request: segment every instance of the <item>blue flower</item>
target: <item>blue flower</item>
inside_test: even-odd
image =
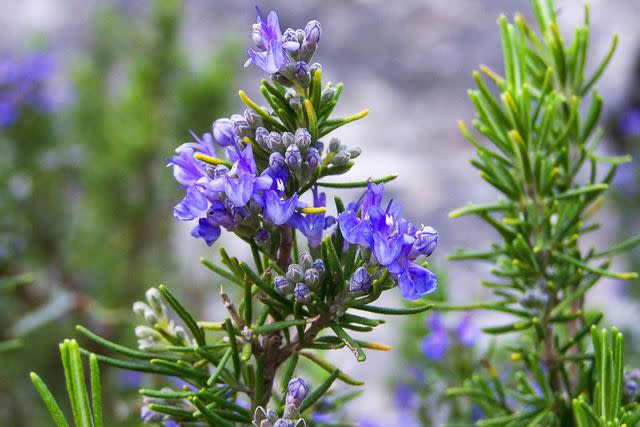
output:
[[[327,228],[335,224],[335,218],[324,213],[303,215],[295,212],[289,224],[299,230],[308,239],[309,247],[317,247],[321,245],[323,236],[323,231]],[[313,196],[313,207],[326,207],[326,193],[319,193],[317,187],[312,188]]]
[[[253,40],[257,48],[257,51],[249,47],[248,52],[249,57],[245,65],[245,67],[253,63],[266,72],[272,74],[282,70],[289,64],[290,60],[283,46],[283,39],[276,11],[270,11],[266,19],[258,7],[256,7],[258,14],[257,23],[253,25],[252,30]]]
[[[450,345],[449,334],[440,316],[437,313],[432,315],[429,320],[430,334],[426,336],[422,343],[421,349],[424,355],[429,359],[435,361],[439,361],[444,357],[448,350]]]
[[[209,247],[219,238],[221,233],[221,229],[218,225],[214,225],[206,218],[200,218],[198,221],[198,225],[193,228],[191,232],[191,236],[198,238],[203,238]]]
[[[456,328],[456,335],[459,341],[463,346],[467,347],[471,347],[476,344],[480,337],[480,330],[473,322],[471,313],[466,313],[462,318]]]
[[[264,217],[272,223],[276,225],[282,225],[288,222],[294,214],[294,210],[298,201],[298,195],[294,194],[291,198],[283,200],[274,190],[270,190],[265,193]]]
[[[206,164],[194,158],[195,153],[201,153],[210,156],[215,156],[215,150],[211,134],[205,133],[202,139],[191,133],[196,142],[189,142],[181,145],[174,151],[178,154],[174,156],[168,161],[167,167],[172,165],[174,176],[178,182],[184,185],[189,185],[195,183],[207,174],[206,169]]]
[[[438,234],[433,228],[424,226],[419,229],[401,216],[401,208],[399,204],[394,204],[392,199],[383,209],[382,202],[384,191],[384,185],[369,183],[367,190],[359,202],[350,204],[346,210],[339,215],[338,221],[341,232],[346,242],[366,247],[370,249],[376,261],[390,272],[398,282],[401,294],[406,299],[415,300],[435,290],[437,285],[436,276],[425,268],[413,262],[416,258],[422,255],[427,256],[431,255],[437,246]]]
[[[626,137],[631,138],[640,136],[640,109],[631,109],[623,114],[619,120],[619,124],[622,134]]]
[[[398,283],[400,291],[402,297],[408,300],[415,300],[436,290],[437,286],[437,276],[429,270],[415,263],[411,263],[398,277]]]
[[[176,219],[183,221],[189,221],[202,216],[207,211],[208,205],[208,200],[201,191],[197,188],[196,184],[192,184],[187,189],[185,197],[176,205],[173,211],[173,214]]]
[[[21,57],[10,57],[0,58],[0,128],[14,124],[25,109],[31,109],[45,114],[51,110],[51,101],[45,87],[48,79],[52,74],[54,69],[52,58],[47,53],[37,52]]]

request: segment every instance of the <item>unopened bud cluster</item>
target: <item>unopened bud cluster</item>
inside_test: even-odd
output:
[[[314,260],[308,252],[304,252],[300,254],[298,263],[289,265],[285,276],[276,276],[274,280],[274,287],[276,291],[285,296],[293,295],[296,301],[307,304],[312,300],[313,293],[320,290],[325,271],[324,262],[320,259]]]
[[[337,138],[332,138],[329,143],[328,148],[328,153],[324,163],[331,164],[336,166],[340,166],[344,165],[361,154],[361,148],[356,146],[348,147],[344,144]]]
[[[281,419],[274,410],[258,407],[255,412],[254,416],[253,425],[257,427],[306,427],[306,422],[300,416],[299,409],[308,392],[307,386],[304,380],[294,377],[289,382],[287,388],[286,402],[283,415]]]
[[[295,133],[287,132],[269,132],[265,127],[259,127],[255,132],[255,140],[258,145],[266,151],[270,153],[269,160],[269,166],[276,175],[281,174],[284,169],[302,178],[307,179],[314,173],[320,163],[324,145],[320,140],[312,145],[312,137],[309,131],[305,128],[298,128]]]
[[[154,352],[161,352],[166,351],[169,346],[180,345],[191,346],[191,340],[190,336],[182,326],[176,324],[169,314],[170,312],[160,292],[155,288],[150,288],[146,293],[146,302],[137,301],[133,305],[133,312],[144,320],[146,325],[140,325],[135,328],[135,333],[138,340],[138,348],[143,351]]]

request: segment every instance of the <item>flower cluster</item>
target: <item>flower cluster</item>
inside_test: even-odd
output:
[[[254,415],[253,425],[257,427],[306,427],[306,421],[300,417],[299,410],[303,401],[307,395],[308,389],[304,380],[294,377],[288,382],[285,407],[283,416],[280,418],[276,411],[270,409],[266,410],[261,407],[257,408]]]
[[[438,361],[442,360],[452,346],[452,336],[455,337],[455,342],[461,346],[466,348],[473,347],[477,342],[480,335],[480,331],[476,325],[472,322],[472,317],[471,313],[466,313],[454,328],[448,328],[445,324],[441,316],[435,313],[428,319],[428,325],[431,332],[424,339],[421,346],[422,353],[429,359],[434,361]]]
[[[382,206],[384,190],[383,184],[369,183],[367,190],[362,198],[357,202],[350,204],[347,209],[339,215],[338,221],[342,234],[348,243],[360,245],[363,250],[371,254],[369,262],[372,265],[382,265],[397,279],[401,294],[404,298],[412,300],[417,299],[435,290],[437,284],[435,274],[414,261],[420,256],[430,256],[436,248],[438,241],[438,234],[432,227],[424,226],[418,228],[401,216],[401,208],[399,204],[389,201],[386,207]]]
[[[46,95],[43,87],[53,71],[53,64],[51,59],[46,53],[36,53],[20,58],[0,57],[0,128],[11,125],[17,121],[22,110],[26,108],[44,112],[48,111],[50,107],[50,101]]]
[[[215,157],[215,148],[211,134],[205,134],[202,139],[196,138],[197,142],[184,144],[176,150],[177,154],[170,162],[174,169],[174,175],[179,182],[186,186],[186,196],[174,209],[174,218],[188,222],[198,218],[198,224],[192,231],[193,237],[202,237],[210,246],[221,235],[221,226],[228,230],[235,231],[247,238],[253,238],[260,225],[258,214],[262,214],[263,220],[271,225],[284,225],[292,216],[296,207],[305,207],[296,194],[286,199],[285,194],[286,175],[278,175],[272,168],[267,168],[259,174],[251,145],[242,148],[238,145],[228,146],[226,150],[230,162],[223,161]]]
[[[288,28],[283,34],[280,28],[278,17],[275,11],[271,11],[266,18],[257,7],[258,15],[257,22],[253,25],[252,36],[256,49],[249,48],[248,53],[249,57],[245,65],[247,66],[253,63],[266,72],[272,74],[272,79],[287,87],[307,87],[311,80],[311,73],[320,66],[316,64],[309,65],[321,37],[322,31],[320,23],[314,20],[309,22],[304,29],[295,29]]]

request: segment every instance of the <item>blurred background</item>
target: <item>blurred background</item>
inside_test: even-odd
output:
[[[122,0],[0,0],[0,230],[0,419],[10,426],[50,425],[28,379],[28,371],[36,371],[60,394],[64,383],[56,343],[74,334],[73,326],[79,322],[112,339],[134,343],[130,305],[149,287],[165,282],[203,319],[214,320],[220,315],[216,292],[219,284],[197,260],[202,256],[213,258],[216,251],[188,236],[188,226],[172,220],[171,208],[182,197],[165,162],[176,146],[209,129],[213,120],[243,109],[236,95],[240,87],[256,99],[261,71],[242,68],[255,16],[254,2],[226,0],[149,0],[141,2]],[[482,63],[499,70],[501,54],[496,19],[501,12],[511,17],[517,10],[530,17],[528,0],[358,0],[258,1],[260,8],[278,10],[282,27],[302,27],[309,19],[318,19],[325,30],[317,56],[329,81],[345,83],[344,97],[336,112],[338,117],[369,107],[370,116],[335,133],[348,144],[364,148],[351,177],[364,178],[399,172],[401,176],[388,188],[413,222],[431,225],[439,230],[441,246],[431,262],[446,283],[449,299],[457,303],[486,297],[478,281],[489,276],[485,265],[447,262],[445,255],[457,247],[486,248],[494,236],[472,219],[449,220],[447,212],[468,202],[489,202],[496,196],[468,163],[474,152],[457,131],[456,119],[470,120],[473,112],[465,90],[472,85],[471,71]],[[621,35],[618,51],[599,88],[605,100],[607,138],[601,149],[611,154],[640,152],[640,3],[636,0],[592,0],[592,68],[606,52],[615,31]],[[350,372],[368,382],[365,394],[350,407],[350,419],[394,420],[389,406],[396,367],[415,357],[426,330],[399,321],[381,327],[375,340],[395,345],[393,353],[372,354],[365,365],[356,366],[347,350],[331,356]],[[613,194],[600,217],[606,226],[592,237],[592,244],[610,243],[639,231],[640,182],[635,161],[622,168]],[[607,323],[621,327],[635,347],[640,347],[640,334],[629,329],[639,318],[640,283],[602,282],[590,303],[607,310]],[[109,419],[121,425],[140,425],[135,392],[143,379],[104,368]],[[559,0],[560,20],[566,34],[584,18],[582,1]],[[618,261],[621,269],[640,269],[640,251]],[[400,296],[392,292],[384,303],[400,304]],[[474,321],[481,325],[495,321],[476,314]]]

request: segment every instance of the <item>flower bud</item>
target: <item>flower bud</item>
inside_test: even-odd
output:
[[[325,267],[322,259],[316,259],[313,263],[312,268],[316,270],[320,277],[320,281],[324,277],[325,269]]]
[[[622,400],[624,404],[630,404],[636,401],[640,395],[640,369],[635,369],[632,371],[624,375],[624,379]]]
[[[213,122],[212,129],[213,137],[217,143],[219,145],[223,147],[234,145],[236,137],[233,124],[231,120],[226,118],[222,118],[217,120]]]
[[[307,270],[306,270],[304,274],[304,282],[310,289],[314,290],[318,290],[320,283],[320,275],[315,269],[311,268]]]
[[[300,42],[298,38],[297,34],[295,30],[288,27],[283,34],[283,47],[287,50],[291,52],[296,52],[300,47]]]
[[[310,147],[312,138],[310,133],[307,129],[303,128],[297,128],[295,135],[295,143],[299,148],[301,152],[305,153],[308,148]]]
[[[336,88],[332,87],[326,87],[321,93],[321,102],[325,104],[329,102],[335,97],[336,93]]]
[[[301,111],[302,109],[302,103],[300,99],[300,97],[294,97],[289,100],[290,107],[295,111]]]
[[[321,156],[324,150],[324,146],[325,146],[324,142],[320,141],[316,141],[314,147],[318,152]]]
[[[317,71],[322,71],[322,67],[321,64],[317,63],[313,63],[310,67],[309,70],[312,78]]]
[[[296,300],[296,301],[307,304],[311,301],[311,294],[310,290],[306,284],[302,283],[298,283],[295,285],[294,292],[294,296]]]
[[[142,302],[138,301],[133,304],[132,309],[134,313],[135,314],[139,316],[144,318],[145,316],[145,312],[146,310],[150,310],[150,307],[146,304]]]
[[[269,135],[267,143],[269,150],[274,151],[282,151],[284,148],[282,141],[282,137],[280,133],[276,132],[271,132]]]
[[[290,169],[295,170],[299,170],[302,163],[302,159],[301,155],[300,150],[296,144],[293,144],[286,149],[285,156],[285,162]]]
[[[313,259],[309,253],[305,251],[303,251],[299,256],[299,263],[303,270],[308,270],[306,269],[312,268],[313,263]]]
[[[311,147],[307,150],[306,161],[311,169],[314,170],[318,167],[319,163],[320,163],[321,157],[319,153],[316,148]]]
[[[322,32],[321,24],[317,20],[309,21],[305,27],[305,37],[304,41],[308,44],[317,44],[320,40]]]
[[[164,307],[164,303],[160,291],[156,288],[153,287],[148,289],[145,293],[145,297],[150,307],[155,311],[159,313],[163,311]]]
[[[181,326],[177,325],[179,326],[175,326],[173,331],[175,337],[184,342],[189,342],[189,339],[185,329]]]
[[[340,151],[332,157],[330,161],[330,163],[336,166],[341,166],[346,164],[350,159],[350,154],[346,151]]]
[[[243,116],[238,114],[231,115],[231,120],[233,125],[234,133],[238,136],[242,138],[246,137],[251,135],[251,129],[248,123]]]
[[[317,44],[311,44],[304,42],[299,50],[299,57],[302,61],[309,62],[313,56],[317,47]],[[314,72],[315,74],[315,69]]]
[[[269,232],[269,231],[264,228],[258,228],[255,233],[254,238],[255,243],[260,247],[268,247],[271,242],[271,236]]]
[[[301,282],[304,278],[304,271],[302,267],[300,265],[296,264],[291,264],[288,268],[286,275],[287,279],[288,279],[293,283]]]
[[[293,377],[289,382],[287,387],[287,391],[286,404],[293,404],[298,409],[307,395],[308,391],[305,381],[297,377]]]
[[[266,150],[268,150],[268,146],[269,132],[266,128],[262,127],[258,127],[255,132],[255,137],[254,137],[257,144],[262,148]]]
[[[414,259],[420,255],[429,256],[434,252],[437,246],[439,237],[438,232],[433,228],[429,226],[424,226],[414,234],[416,239],[412,246],[409,256]]]
[[[332,138],[329,143],[329,147],[328,148],[329,152],[334,153],[338,153],[336,152],[340,151],[341,144],[340,140],[336,138]]]
[[[273,426],[274,427],[294,427],[294,422],[293,420],[285,419],[278,419]]]
[[[255,129],[262,125],[263,123],[262,119],[257,113],[257,112],[252,109],[245,109],[244,113],[244,118],[250,128]]]
[[[303,86],[307,86],[310,82],[311,77],[307,63],[303,61],[299,61],[296,65],[294,70],[295,76],[299,83]]]
[[[284,132],[282,135],[282,141],[285,149],[295,143],[295,138],[293,134],[289,132]]]
[[[285,159],[283,155],[281,153],[277,152],[272,152],[269,158],[269,166],[274,172],[278,172],[279,171],[284,167],[285,167]]]
[[[159,336],[158,332],[151,328],[147,326],[141,325],[135,327],[134,331],[137,338],[155,338],[159,337]]]
[[[362,151],[360,147],[356,146],[352,146],[354,147],[351,147],[347,150],[350,155],[351,160],[352,159],[356,158],[360,155]]]
[[[371,287],[372,283],[371,277],[366,268],[360,267],[355,271],[350,279],[349,284],[349,288],[351,292],[356,293],[364,293],[368,292]]]
[[[274,289],[279,293],[282,295],[286,295],[292,292],[294,287],[292,283],[284,276],[276,276],[274,279]]]

